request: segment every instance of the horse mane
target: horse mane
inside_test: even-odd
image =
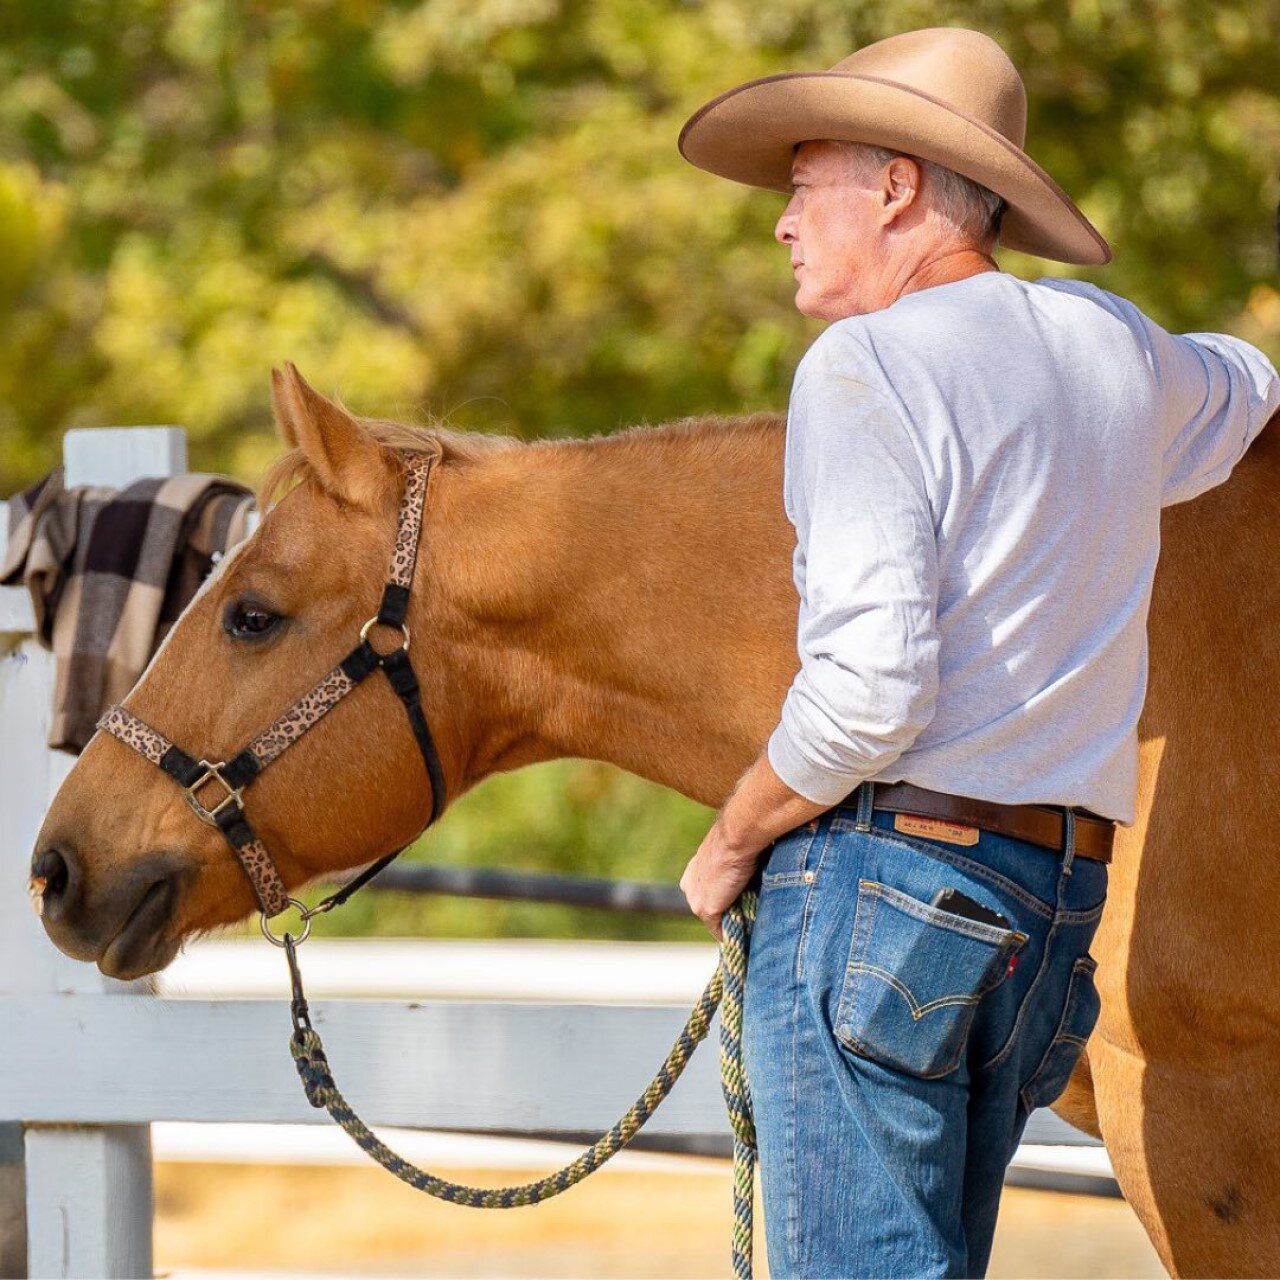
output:
[[[685,417],[660,424],[637,423],[615,430],[582,437],[546,437],[527,441],[510,435],[463,431],[445,426],[440,420],[423,425],[352,415],[386,448],[398,450],[422,450],[424,446],[438,452],[443,465],[466,465],[498,452],[521,449],[619,452],[625,454],[661,448],[686,456],[689,450],[719,455],[752,447],[762,436],[775,436],[785,421],[779,413],[764,411],[742,416],[710,415]],[[258,502],[262,511],[308,473],[311,466],[300,448],[292,447],[272,464],[259,487]]]

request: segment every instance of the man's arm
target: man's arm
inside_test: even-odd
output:
[[[787,469],[794,482],[791,507],[804,574],[797,642],[802,664],[783,704],[780,720],[764,752],[741,779],[680,881],[693,910],[719,938],[719,918],[749,881],[762,850],[777,837],[830,808],[867,777],[875,776],[907,748],[932,717],[937,691],[937,552],[932,513],[920,460],[900,413],[878,389],[848,372],[864,358],[843,334],[828,330],[793,389],[787,439]]]
[[[1248,342],[1226,334],[1204,333],[1170,334],[1145,317],[1153,371],[1169,405],[1162,482],[1162,507],[1185,501],[1225,481],[1250,444],[1280,409],[1280,375],[1263,352]]]
[[[720,919],[750,881],[762,850],[777,837],[824,812],[830,806],[809,801],[780,780],[770,764],[766,753],[762,753],[740,780],[682,876],[679,885],[694,912],[718,940],[722,937]]]

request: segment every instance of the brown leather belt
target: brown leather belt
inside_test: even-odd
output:
[[[1010,805],[926,789],[906,782],[885,783],[876,781],[874,785],[873,809],[915,814],[978,827],[1058,851],[1063,849],[1065,819],[1063,807],[1031,804]],[[1111,861],[1115,822],[1077,807],[1073,811],[1075,815],[1075,855],[1106,862]],[[856,789],[843,803],[850,805],[856,802]]]

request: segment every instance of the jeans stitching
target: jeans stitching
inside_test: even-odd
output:
[[[791,887],[805,883],[805,872],[781,872],[779,873],[763,873],[761,879],[762,887]]]
[[[1030,1004],[1048,969],[1052,952],[1052,945],[1059,930],[1059,922],[1055,919],[1046,935],[1041,961],[1035,976],[1023,997],[1010,1032],[1004,1043],[994,1056],[979,1068],[979,1073],[986,1073],[992,1070],[1007,1058],[1016,1042]]]
[[[907,1002],[913,1019],[917,1021],[937,1008],[955,1005],[977,1004],[985,993],[969,995],[951,994],[920,1003],[908,986],[888,970],[876,965],[859,961],[852,968],[882,979],[900,993]]]
[[[1009,878],[977,861],[951,852],[924,841],[906,837],[882,828],[873,827],[866,835],[903,845],[956,866],[960,869],[990,882],[1015,898],[1037,914],[1051,919],[1055,913],[1052,905],[1038,898]]]
[[[943,909],[932,907],[891,886],[868,880],[860,880],[860,887],[866,886],[869,892],[880,894],[892,906],[910,916],[943,929],[998,946],[1006,945],[1017,937],[1025,941],[1027,936],[1020,931],[967,920]]]
[[[980,1073],[987,1073],[1003,1062],[1011,1053],[1023,1024],[1032,999],[1049,968],[1053,951],[1053,944],[1065,920],[1066,913],[1059,908],[1071,868],[1065,866],[1059,875],[1055,891],[1055,906],[1049,930],[1046,935],[1040,965],[1018,1008],[1013,1026],[1004,1044],[995,1055],[978,1069]],[[1099,913],[1105,903],[1095,908]],[[1078,960],[1073,965],[1073,977]]]
[[[851,1010],[860,987],[862,971],[859,967],[864,938],[869,938],[879,902],[878,895],[863,895],[860,885],[855,913],[853,932],[839,999],[837,1003],[835,1026],[836,1037],[840,1039],[840,1028],[845,1020],[846,1012]],[[865,926],[861,924],[864,901],[870,900],[871,906]]]
[[[811,869],[812,877],[807,880],[809,891],[806,895],[802,911],[801,925],[796,957],[795,976],[797,981],[801,980],[803,973],[803,962],[812,912],[811,907],[814,891],[818,888],[819,876],[831,839],[831,832],[827,830],[816,866],[801,873],[801,881],[805,883]],[[813,840],[806,850],[806,861],[813,846]]]
[[[1057,1022],[1054,1033],[1044,1053],[1026,1080],[1019,1088],[1019,1094],[1028,1110],[1033,1110],[1033,1087],[1048,1066],[1058,1045],[1065,1043],[1075,1043],[1085,1048],[1086,1039],[1062,1030],[1068,1025],[1077,1005],[1081,980],[1092,980],[1097,964],[1091,954],[1087,952],[1073,962],[1062,1009]]]
[[[1089,923],[1099,918],[1102,914],[1106,904],[1105,900],[1090,909],[1065,909],[1057,913],[1062,923],[1071,924]]]
[[[792,991],[791,1012],[791,1058],[787,1110],[786,1110],[788,1133],[787,1147],[789,1159],[785,1228],[789,1255],[794,1266],[798,1260],[801,1244],[798,1195],[799,1180],[798,1129],[796,1112],[799,1096],[797,1067],[801,989],[799,981],[793,980],[791,984]],[[795,969],[799,971],[799,945]]]

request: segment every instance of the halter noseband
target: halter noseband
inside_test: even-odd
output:
[[[189,805],[202,820],[220,829],[245,872],[266,919],[282,913],[291,903],[279,870],[243,811],[242,792],[257,776],[373,672],[381,668],[403,706],[426,768],[432,800],[428,827],[438,819],[446,797],[443,774],[423,710],[418,682],[407,655],[410,638],[406,620],[432,458],[417,452],[403,452],[406,472],[388,578],[378,612],[361,627],[358,644],[333,670],[229,761],[196,760],[122,706],[111,707],[97,725],[164,771],[182,787]],[[400,631],[401,643],[395,650],[380,654],[368,640],[368,632],[379,623]],[[341,901],[378,872],[402,850],[383,857],[341,893]],[[198,794],[208,784],[218,784],[225,794],[208,808]]]

